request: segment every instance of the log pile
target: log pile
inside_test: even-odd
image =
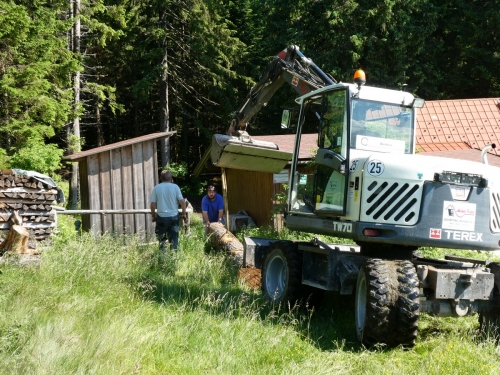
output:
[[[57,190],[49,185],[29,176],[23,174],[19,174],[14,170],[8,169],[6,170],[0,170],[0,248],[5,248],[6,241],[9,236],[16,236],[11,231],[18,233],[29,233],[29,248],[36,248],[37,241],[41,241],[50,237],[56,226],[56,213],[52,206],[57,203]],[[12,219],[15,213],[19,216],[19,224]]]

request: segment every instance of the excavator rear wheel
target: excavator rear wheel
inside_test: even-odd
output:
[[[269,302],[282,303],[289,303],[293,306],[300,298],[302,286],[301,279],[301,258],[296,245],[292,242],[286,241],[276,241],[273,245],[265,257],[262,270],[262,292]]]
[[[390,261],[378,259],[368,259],[363,265],[358,275],[355,302],[355,322],[358,341],[369,347],[379,343],[393,347],[401,345],[407,347],[413,347],[417,336],[419,309],[419,298],[418,279],[413,264],[409,261],[402,260]]]

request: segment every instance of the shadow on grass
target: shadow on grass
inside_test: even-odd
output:
[[[159,268],[154,267],[148,272],[141,275],[137,278],[128,280],[133,289],[144,298],[153,301],[158,304],[174,304],[187,311],[197,311],[201,309],[207,313],[231,319],[244,318],[253,319],[258,318],[263,324],[280,325],[293,329],[305,340],[321,350],[328,351],[341,349],[347,351],[360,351],[365,349],[357,342],[354,325],[354,298],[331,292],[325,293],[324,298],[314,307],[307,305],[299,307],[268,304],[259,291],[245,288],[238,280],[238,267],[230,260],[226,258],[222,265],[223,269],[218,280],[220,287],[216,288],[209,282],[205,283],[199,279],[189,274],[179,274],[178,266],[174,260],[168,261]]]

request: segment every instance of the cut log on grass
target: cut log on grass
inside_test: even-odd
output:
[[[212,223],[208,226],[207,231],[208,241],[210,245],[218,250],[230,254],[233,259],[241,266],[243,262],[243,246],[241,242],[230,232],[220,223]]]

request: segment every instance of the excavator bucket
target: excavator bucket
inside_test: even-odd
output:
[[[220,134],[215,134],[212,139],[211,154],[212,163],[218,167],[238,169],[261,172],[276,173],[280,172],[284,167],[292,158],[292,153],[279,150],[276,144],[269,142],[254,140],[249,137],[243,140],[239,138]]]

